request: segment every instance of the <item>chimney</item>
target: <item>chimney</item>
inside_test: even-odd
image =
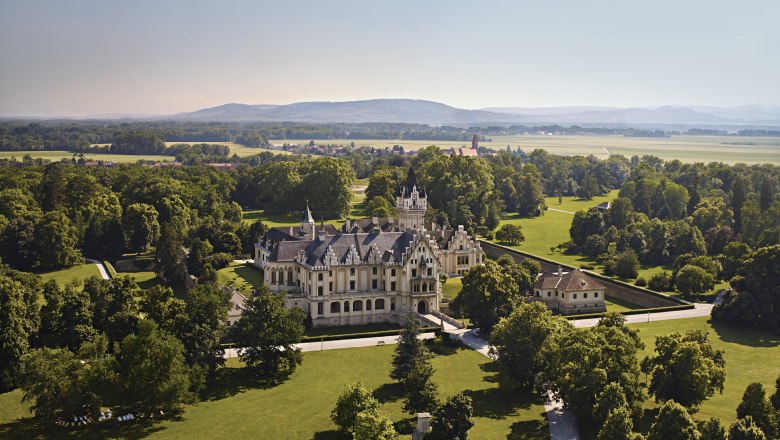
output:
[[[388,223],[393,224],[396,222],[393,220],[395,220],[393,216],[389,216],[388,219]]]
[[[294,227],[292,226],[290,226],[290,230],[289,235],[294,236]]]
[[[426,433],[428,433],[430,429],[430,419],[431,417],[429,413],[417,413],[418,420],[416,429],[412,436],[412,440],[420,440],[424,438]]]
[[[563,274],[562,271],[562,267],[560,264],[558,267],[558,275],[560,278]]]
[[[374,225],[378,225],[378,217],[374,216],[373,218],[372,216],[372,224]]]
[[[351,221],[349,217],[348,217],[345,222],[345,233],[350,233],[351,229]]]

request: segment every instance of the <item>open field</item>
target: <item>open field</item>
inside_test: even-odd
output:
[[[399,395],[400,389],[389,377],[393,346],[384,346],[305,353],[303,363],[289,380],[277,386],[265,388],[251,378],[235,359],[228,360],[228,368],[220,369],[216,383],[204,393],[204,401],[186,407],[179,418],[152,424],[146,420],[139,420],[116,429],[84,428],[70,431],[49,425],[41,426],[28,420],[13,422],[28,414],[26,406],[19,403],[21,393],[17,391],[0,395],[0,437],[27,439],[70,437],[91,438],[138,438],[143,437],[181,439],[198,438],[220,438],[228,435],[232,438],[343,439],[328,417],[338,395],[346,384],[361,381],[366,387],[374,390],[382,405],[381,410],[395,422],[403,422],[404,426],[413,426],[415,417],[402,412],[402,400]],[[548,429],[543,408],[534,397],[498,388],[493,367],[485,356],[469,349],[449,349],[445,347],[442,354],[435,356],[431,361],[436,371],[432,380],[438,384],[441,400],[462,390],[474,400],[475,425],[470,432],[473,438],[547,439]]]
[[[558,136],[530,135],[494,136],[490,142],[480,142],[480,146],[498,150],[505,149],[508,145],[515,149],[519,146],[528,153],[537,148],[542,148],[553,154],[564,155],[594,155],[605,160],[611,154],[622,154],[626,156],[652,154],[667,160],[678,159],[684,162],[702,162],[721,161],[725,163],[769,163],[780,164],[780,137],[693,136],[675,136],[668,138],[651,138],[616,136],[564,135]],[[317,144],[326,144],[349,145],[352,141],[357,146],[372,146],[378,148],[392,147],[401,144],[405,149],[416,150],[435,144],[444,149],[454,147],[470,146],[470,141],[367,140],[359,139],[314,139]],[[292,143],[305,141],[294,141],[272,140],[273,144]]]
[[[150,155],[132,155],[110,154],[103,154],[85,153],[86,160],[103,161],[111,161],[119,163],[134,163],[140,160],[159,161],[174,161],[174,156]],[[58,161],[62,159],[70,159],[74,157],[74,153],[63,151],[0,151],[0,159],[14,157],[18,160],[22,160],[25,155],[29,155],[33,158],[39,158],[48,159],[52,161]],[[76,156],[78,159],[78,152]]]
[[[653,352],[656,336],[678,332],[683,333],[690,329],[706,330],[714,347],[725,351],[726,369],[726,380],[723,394],[717,393],[704,402],[694,417],[700,420],[717,417],[728,427],[736,418],[736,408],[740,401],[743,393],[748,384],[755,381],[761,382],[769,394],[773,393],[775,380],[779,373],[778,360],[780,356],[780,337],[768,333],[726,326],[718,323],[710,324],[707,317],[634,324],[631,326],[640,330],[639,335],[646,347],[640,358]],[[652,397],[645,402],[645,407],[654,418],[658,405]],[[651,420],[643,420],[648,428]]]
[[[178,145],[183,144],[189,145],[198,144],[225,145],[229,147],[230,151],[229,155],[231,156],[236,155],[240,157],[252,156],[264,152],[270,152],[276,154],[292,154],[288,152],[280,150],[273,150],[262,148],[249,147],[231,142],[164,142],[166,146]],[[112,144],[91,144],[92,148],[96,146],[101,147],[109,146]]]

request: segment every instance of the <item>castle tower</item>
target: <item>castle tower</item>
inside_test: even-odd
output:
[[[407,177],[406,182],[402,184],[397,195],[397,202],[396,207],[399,213],[398,223],[401,230],[407,230],[409,229],[420,230],[424,229],[424,219],[427,206],[427,202],[425,190],[418,185],[413,169],[410,167]]]
[[[306,208],[301,219],[301,231],[305,234],[308,239],[314,239],[315,233],[315,223],[312,215],[308,205],[308,199],[306,203]]]

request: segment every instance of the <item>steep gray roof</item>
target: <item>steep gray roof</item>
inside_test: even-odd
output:
[[[325,259],[329,250],[332,250],[339,263],[344,263],[350,251],[354,248],[361,262],[368,262],[375,248],[384,263],[400,262],[402,254],[414,240],[414,234],[410,232],[388,232],[381,233],[336,234],[318,237],[314,240],[280,241],[270,255],[270,261],[293,261],[300,250],[305,250],[307,258],[306,264],[313,266],[318,265],[325,265]]]

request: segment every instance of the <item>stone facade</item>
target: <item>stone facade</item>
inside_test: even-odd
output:
[[[300,307],[311,316],[314,327],[364,324],[382,322],[397,322],[402,314],[409,312],[429,313],[439,309],[441,298],[440,274],[459,275],[475,265],[482,263],[482,251],[478,241],[468,235],[461,225],[455,230],[443,230],[430,225],[426,231],[424,217],[427,202],[424,189],[418,187],[414,174],[410,169],[406,183],[399,189],[397,203],[399,213],[397,225],[394,219],[366,219],[352,222],[348,220],[339,231],[328,225],[316,226],[307,206],[300,227],[274,228],[255,245],[255,265],[264,270],[264,283],[273,291],[286,294],[288,307]]]

